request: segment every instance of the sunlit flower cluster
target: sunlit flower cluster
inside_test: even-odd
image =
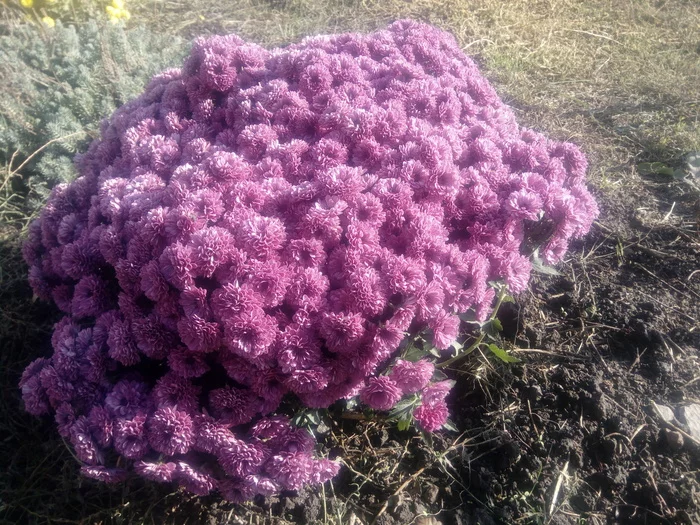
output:
[[[585,158],[576,147],[518,127],[513,115],[450,35],[424,24],[404,20],[371,35],[348,34],[307,38],[299,44],[270,51],[230,35],[197,40],[183,68],[157,75],[139,98],[121,108],[102,126],[102,136],[76,161],[81,177],[55,189],[24,248],[36,295],[55,302],[66,315],[53,331],[53,357],[38,359],[27,368],[21,384],[27,410],[36,415],[54,413],[59,430],[73,446],[86,475],[108,481],[121,481],[128,469],[152,480],[173,481],[200,495],[215,489],[234,502],[326,480],[337,472],[337,463],[313,457],[314,439],[275,413],[285,395],[295,396],[306,408],[326,407],[340,399],[357,396],[375,410],[390,410],[404,395],[421,394],[414,418],[424,430],[435,431],[446,421],[448,382],[431,383],[433,365],[400,361],[382,375],[407,333],[424,333],[437,349],[446,349],[458,336],[461,315],[470,312],[482,320],[491,312],[494,293],[488,281],[503,280],[514,293],[525,289],[530,275],[529,244],[538,241],[542,258],[552,263],[562,257],[571,238],[585,234],[598,210],[584,186]]]
[[[49,27],[54,27],[57,19],[63,19],[66,14],[69,19],[78,12],[93,13],[98,10],[102,11],[112,23],[117,23],[131,19],[131,14],[127,8],[124,0],[109,0],[109,4],[103,0],[19,0],[19,5],[28,11],[32,11],[39,16],[42,22]]]

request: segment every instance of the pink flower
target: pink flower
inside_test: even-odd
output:
[[[239,440],[234,440],[220,448],[217,452],[217,456],[223,468],[228,475],[240,478],[257,473],[261,468],[266,458],[263,448],[259,445],[246,443]]]
[[[423,404],[430,405],[437,404],[445,400],[453,385],[453,382],[449,380],[444,380],[430,385],[423,389],[421,396],[422,402]]]
[[[208,453],[213,453],[221,447],[235,439],[234,434],[228,429],[226,424],[212,417],[205,414],[199,414],[193,418],[195,434],[194,432],[194,439],[193,448],[200,451]]]
[[[110,484],[113,483],[119,483],[125,481],[128,477],[128,473],[126,470],[117,468],[109,468],[101,466],[95,466],[83,465],[80,470],[81,474],[89,478]]]
[[[425,404],[421,405],[414,410],[413,416],[421,427],[428,432],[433,432],[440,429],[445,423],[448,417],[448,410],[444,400],[433,404]]]
[[[295,452],[283,452],[272,457],[265,465],[265,469],[268,474],[285,488],[294,490],[311,481],[313,476],[313,462],[309,456],[303,453]]]
[[[405,394],[417,392],[427,385],[433,375],[434,369],[433,364],[426,360],[420,360],[416,362],[412,362],[399,359],[396,362],[389,376]]]
[[[243,312],[231,318],[225,324],[223,342],[231,351],[241,356],[252,358],[258,357],[267,351],[275,339],[275,324],[273,319],[260,308],[255,308]]]
[[[168,456],[179,454],[185,454],[192,444],[194,437],[194,431],[192,419],[186,412],[181,411],[168,407],[164,407],[157,410],[148,421],[148,439],[149,443],[154,450]]]
[[[185,462],[180,461],[175,464],[177,465],[174,477],[184,489],[202,497],[212,491],[215,485],[215,478],[206,473],[195,469]]]
[[[372,409],[385,411],[391,409],[399,400],[402,396],[402,391],[393,379],[387,376],[374,377],[369,379],[366,385],[360,392],[360,400]]]
[[[139,459],[145,455],[150,449],[145,429],[146,418],[146,414],[137,414],[131,419],[116,419],[114,427],[114,449],[128,459]]]
[[[200,387],[196,386],[189,381],[184,379],[174,372],[170,372],[160,378],[153,389],[152,398],[155,404],[159,407],[165,407],[176,408],[181,411],[189,413],[195,413],[199,407],[199,401]]]
[[[107,447],[112,444],[113,428],[113,419],[105,408],[99,405],[95,405],[91,409],[87,418],[89,429],[99,445],[103,447]]]
[[[230,426],[243,424],[251,421],[257,411],[257,401],[256,396],[249,391],[228,386],[223,388],[212,390],[209,397],[210,405],[212,413],[221,421]]]
[[[200,377],[206,373],[210,368],[206,362],[202,353],[192,351],[183,347],[176,347],[167,355],[168,363],[173,372],[185,379]]]
[[[80,416],[73,424],[70,430],[70,441],[78,459],[88,465],[97,465],[103,463],[103,451],[99,449],[92,436],[89,430],[89,426],[87,420],[84,416]]]
[[[433,344],[439,349],[445,349],[456,340],[459,332],[460,320],[458,316],[448,314],[444,312],[431,319],[428,324],[433,333]]]
[[[362,315],[356,314],[339,314],[329,313],[323,315],[320,326],[320,333],[326,339],[326,344],[331,351],[344,353],[356,346],[364,332]]]
[[[145,478],[151,480],[159,482],[169,482],[173,480],[177,465],[171,462],[165,463],[157,463],[142,461],[138,461],[134,462],[134,471]]]
[[[123,380],[115,385],[105,399],[105,410],[114,417],[125,418],[129,419],[133,417],[138,413],[146,409],[148,401],[148,387],[143,382],[128,380]]]

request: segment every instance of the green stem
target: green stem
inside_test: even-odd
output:
[[[466,349],[460,352],[455,356],[435,365],[438,368],[444,368],[452,364],[469,355],[480,346],[486,336],[486,332],[482,331],[481,332],[477,339]],[[496,317],[497,313],[507,294],[507,287],[502,284],[497,297],[497,301],[487,322],[493,321]]]

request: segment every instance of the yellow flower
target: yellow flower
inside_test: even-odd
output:
[[[41,19],[43,23],[49,27],[54,27],[55,25],[55,20],[52,18],[48,16],[45,16]]]
[[[120,8],[115,7],[111,5],[107,5],[105,9],[111,22],[116,23],[120,20],[127,20],[130,18],[130,14],[128,10]]]
[[[111,4],[112,6],[113,7],[118,10],[126,10],[124,9],[124,5],[125,5],[123,0],[112,0]]]
[[[34,4],[33,0],[20,0],[20,4],[24,7],[28,9],[30,9],[32,8]]]

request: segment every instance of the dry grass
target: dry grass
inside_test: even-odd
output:
[[[411,0],[244,0],[223,2],[216,0],[171,1],[165,0],[132,1],[133,22],[189,38],[204,34],[233,32],[267,46],[283,45],[309,34],[373,30],[395,19],[409,17],[428,21],[452,31],[468,53],[476,57],[502,97],[514,107],[521,122],[555,137],[581,143],[591,159],[591,181],[604,204],[619,201],[640,179],[634,167],[642,160],[678,165],[684,153],[700,149],[700,4],[692,0],[651,1],[647,0]],[[67,450],[49,427],[22,413],[16,385],[21,370],[32,358],[49,352],[48,334],[55,311],[32,301],[19,251],[18,231],[6,217],[23,222],[8,205],[0,204],[0,375],[3,393],[0,408],[0,523],[111,523],[162,522],[173,498],[164,491],[141,486],[113,489],[80,480]],[[191,523],[197,522],[203,505],[186,501]]]

